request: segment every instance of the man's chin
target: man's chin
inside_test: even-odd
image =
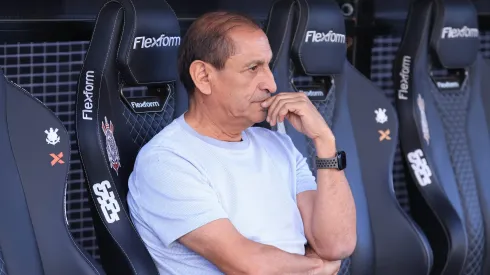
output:
[[[253,106],[254,108],[250,110],[250,111],[246,116],[247,120],[252,124],[259,124],[266,123],[267,111],[267,109],[263,108],[259,105],[257,105],[253,104],[256,106]]]
[[[262,110],[253,117],[253,122],[256,123],[261,123],[265,121],[266,119],[267,114],[267,110],[264,111]]]

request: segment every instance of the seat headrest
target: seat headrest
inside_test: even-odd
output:
[[[135,1],[130,0],[121,0],[125,11],[123,28],[117,58],[119,69],[124,80],[127,85],[134,86],[142,85],[149,86],[159,85],[177,80],[178,76],[177,71],[177,59],[178,49],[181,40],[179,23],[176,15],[167,2],[163,0]]]
[[[475,60],[480,47],[477,13],[476,9],[470,0],[436,0],[434,7],[434,18],[431,37],[431,46],[434,50],[441,64],[448,69],[465,68],[472,64]]]
[[[339,6],[335,1],[329,0],[298,0],[299,8],[297,29],[293,40],[292,51],[293,59],[297,68],[302,69],[304,74],[312,76],[322,76],[342,73],[343,65],[345,61],[347,48],[346,43],[346,34],[344,18]]]

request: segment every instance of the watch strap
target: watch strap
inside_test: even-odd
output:
[[[329,158],[318,158],[317,156],[316,161],[316,168],[319,169],[338,169],[338,161],[337,157]]]
[[[347,164],[346,159],[346,155],[344,151],[338,151],[334,157],[330,158],[320,158],[316,157],[316,168],[319,169],[332,169],[343,170],[346,168]]]

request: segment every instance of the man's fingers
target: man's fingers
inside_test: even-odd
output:
[[[270,111],[272,111],[269,115],[269,122],[273,127],[278,121],[281,122],[283,121],[285,116],[290,112],[294,112],[303,104],[305,104],[303,102],[299,102],[295,99],[284,99],[280,101],[279,101],[277,105]]]
[[[275,117],[275,123],[282,122],[283,122],[285,118],[288,114],[293,113],[297,114],[297,113],[302,107],[300,106],[304,105],[304,103],[295,101],[290,101],[292,102],[286,102],[279,108],[278,109],[277,115]]]
[[[284,98],[288,98],[281,95],[283,94],[280,94],[273,96],[269,98],[260,104],[264,108],[268,108],[269,110],[275,106],[276,102]]]
[[[276,124],[278,114],[283,105],[287,102],[294,101],[294,99],[288,98],[276,98],[278,99],[274,100],[268,110],[268,120],[271,125],[275,125],[275,122]]]
[[[294,102],[306,103],[306,97],[301,93],[295,93],[291,92],[289,93],[285,93],[279,94],[273,97],[268,105],[269,106],[268,111],[267,121],[273,125],[277,122],[278,117],[278,113],[283,106],[284,104]],[[282,121],[284,119],[285,113],[283,113]],[[266,105],[265,103],[263,106]]]
[[[277,100],[289,98],[302,98],[303,93],[295,92],[281,92],[283,93],[276,94],[276,95],[269,98],[263,102],[261,103],[262,107],[266,108],[272,106],[273,102]]]
[[[286,116],[290,111],[293,112],[295,111],[293,110],[291,110],[287,107],[289,107],[286,103],[281,110],[279,112],[277,117],[277,121],[279,122],[283,122]]]

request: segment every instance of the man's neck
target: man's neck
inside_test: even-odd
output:
[[[199,108],[194,104],[190,104],[189,110],[185,113],[184,118],[187,124],[200,134],[206,136],[219,140],[233,142],[237,142],[242,140],[242,135],[243,127],[230,123],[231,119],[224,114],[221,110],[212,112],[206,108]]]

